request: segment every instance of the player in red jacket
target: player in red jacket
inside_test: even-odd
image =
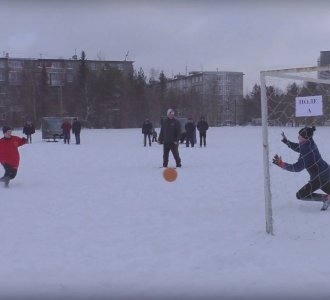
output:
[[[19,164],[20,158],[18,147],[23,145],[27,143],[27,139],[23,137],[23,138],[16,136],[11,135],[12,131],[9,126],[5,126],[1,129],[3,130],[4,137],[0,139],[0,162],[3,166],[5,170],[4,176],[0,178],[0,181],[4,182],[7,188],[10,180],[16,177],[17,172]]]

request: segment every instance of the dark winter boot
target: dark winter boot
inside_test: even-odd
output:
[[[321,211],[323,211],[327,210],[330,204],[330,198],[327,197],[323,202],[323,207],[322,205]]]
[[[3,178],[2,176],[5,187],[9,187],[9,185],[10,177],[8,176],[4,176]]]

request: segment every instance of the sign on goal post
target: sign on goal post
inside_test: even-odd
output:
[[[270,167],[271,163],[269,152],[269,126],[275,126],[280,127],[314,125],[324,125],[326,121],[330,120],[330,65],[326,66],[321,66],[276,70],[260,71],[260,78],[261,106],[263,151],[264,187],[265,208],[266,230],[268,234],[274,234],[273,225],[272,192]]]

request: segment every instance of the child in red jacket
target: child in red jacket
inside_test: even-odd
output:
[[[9,126],[4,126],[2,129],[4,137],[0,139],[0,162],[3,166],[5,170],[5,174],[0,180],[5,183],[5,187],[9,187],[9,181],[16,177],[20,159],[18,147],[23,145],[27,143],[27,139],[16,136],[11,136],[12,130]]]

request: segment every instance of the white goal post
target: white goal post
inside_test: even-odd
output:
[[[292,81],[298,80],[304,82],[310,82],[318,84],[325,84],[330,86],[330,80],[322,78],[322,76],[318,76],[323,72],[326,74],[330,74],[330,65],[319,67],[321,66],[310,67],[276,70],[260,71],[260,76],[261,109],[262,125],[263,156],[264,180],[265,215],[266,223],[266,232],[272,235],[274,234],[273,229],[272,197],[271,189],[270,166],[271,163],[269,155],[269,149],[268,128],[269,124],[268,111],[269,107],[267,91],[267,79],[271,77],[288,79]],[[312,72],[317,73],[317,76],[311,76]],[[330,75],[327,75],[326,77],[330,78]]]

